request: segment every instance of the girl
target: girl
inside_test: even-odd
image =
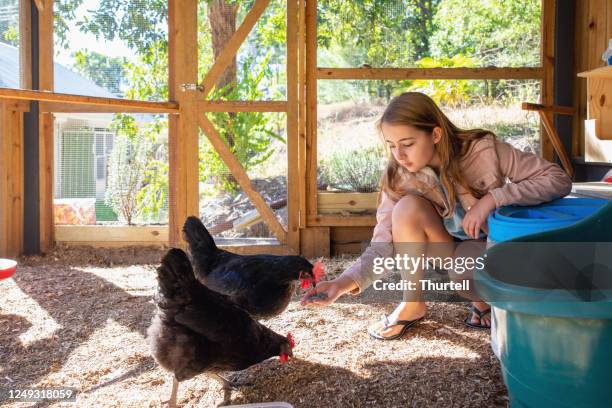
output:
[[[520,151],[508,144],[497,140],[493,133],[480,129],[463,130],[454,125],[428,96],[415,92],[409,92],[392,99],[378,123],[378,128],[390,152],[388,165],[382,178],[381,201],[377,210],[377,224],[374,229],[372,243],[356,262],[335,279],[320,283],[304,295],[303,303],[309,306],[327,306],[346,293],[357,294],[369,286],[378,276],[371,268],[374,258],[392,256],[392,252],[401,250],[399,243],[419,243],[424,246],[428,243],[451,243],[458,240],[482,239],[488,230],[486,222],[488,215],[495,209],[509,204],[534,205],[567,195],[571,190],[571,180],[560,167],[537,156]],[[426,306],[418,291],[412,291],[412,297],[399,304],[392,314],[371,326],[367,331],[375,338],[389,340],[401,337],[409,327],[425,316]],[[489,305],[472,297],[472,315],[464,320],[470,327],[490,328]],[[411,246],[412,254],[421,254],[418,247]]]

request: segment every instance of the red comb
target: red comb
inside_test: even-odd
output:
[[[288,333],[287,336],[287,340],[288,340],[291,347],[292,348],[294,348],[295,344],[295,342],[291,333]]]
[[[321,261],[317,261],[314,266],[312,271],[315,282],[317,282],[322,278],[324,277],[325,273],[324,265]]]

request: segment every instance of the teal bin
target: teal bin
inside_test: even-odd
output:
[[[568,202],[565,198],[541,207],[504,210],[489,226],[493,240],[505,241],[487,249],[485,268],[475,271],[475,285],[482,298],[492,304],[492,344],[501,364],[503,378],[508,389],[511,407],[612,407],[612,236],[612,202],[597,200]],[[525,235],[524,231],[537,229],[538,224],[546,230]],[[519,220],[515,223],[502,217],[512,217],[513,213]],[[566,225],[552,227],[556,221]]]

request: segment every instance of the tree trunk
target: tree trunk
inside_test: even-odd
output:
[[[238,6],[237,4],[232,5],[225,2],[225,0],[211,0],[208,5],[208,15],[211,27],[212,43],[215,61],[217,59],[230,39],[236,31],[236,18]],[[237,66],[236,55],[234,55],[229,65],[219,79],[216,85],[217,89],[223,88],[229,85],[226,94],[233,88],[237,82]],[[229,148],[233,151],[235,146],[235,141],[233,135],[229,132],[225,134]],[[225,179],[233,184],[237,184],[235,179],[232,174],[226,174]],[[234,114],[229,113],[231,119]]]
[[[208,8],[208,15],[211,27],[212,37],[212,44],[215,60],[217,59],[236,30],[236,25],[237,5],[229,5],[223,0],[210,0]],[[237,65],[235,54],[230,64],[220,78],[217,84],[217,88],[222,88],[232,83],[236,84],[237,78]]]

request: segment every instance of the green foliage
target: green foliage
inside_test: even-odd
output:
[[[318,44],[325,49],[336,43],[350,49],[353,54],[352,67],[367,64],[374,66],[409,66],[411,61],[425,56],[429,47],[429,39],[434,29],[433,18],[439,0],[360,0],[356,1],[336,0],[319,2],[318,19]]]
[[[18,0],[0,0],[0,10],[2,13],[0,16],[0,42],[7,43],[14,46],[18,46],[19,42],[18,24],[19,18]]]
[[[127,63],[127,59],[123,57],[116,58],[106,56],[97,52],[84,49],[71,54],[74,59],[73,68],[78,72],[98,85],[106,89],[118,97],[122,96],[121,87],[125,80],[125,69],[124,67]]]
[[[221,112],[216,112],[208,114],[222,138],[229,146],[230,150],[246,170],[264,162],[274,153],[271,143],[274,138],[285,143],[284,139],[273,130],[278,124],[270,116],[260,112],[227,113]],[[241,67],[241,80],[237,85],[231,84],[214,92],[212,96],[214,100],[221,94],[225,100],[254,100],[261,99],[263,93],[260,86],[268,68],[268,62],[266,58],[259,66],[255,66],[248,58]],[[202,182],[212,178],[219,189],[235,194],[238,190],[238,185],[211,144],[205,143],[200,146],[200,156],[199,175]]]
[[[329,159],[318,166],[324,168],[323,177],[323,181],[333,187],[342,190],[362,192],[370,192],[377,191],[379,187],[385,160],[385,154],[382,147],[375,147],[362,150],[353,150],[341,151],[333,153]]]
[[[534,66],[540,63],[540,38],[541,0],[441,0],[434,21],[437,28],[431,41],[432,55],[436,57],[450,57],[457,54],[469,55],[478,58],[484,66],[492,65],[501,66]]]
[[[156,221],[165,216],[168,206],[168,153],[159,136],[167,131],[167,121],[162,118],[156,118],[151,122],[139,125],[133,115],[121,114],[116,114],[111,127],[116,133],[113,149],[109,159],[107,187],[105,201],[112,209],[131,225],[136,218],[145,221]]]
[[[117,38],[123,41],[131,48],[136,50],[140,53],[144,54],[151,48],[160,43],[167,47],[167,0],[99,0],[96,8],[91,10],[83,19],[77,22],[77,26],[83,32],[92,33],[96,38],[111,41]],[[59,45],[66,48],[69,46],[67,21],[76,19],[76,9],[83,4],[83,0],[57,0],[54,2],[55,14],[54,25]]]
[[[120,124],[115,125],[116,134],[109,159],[107,185],[104,202],[126,221],[128,225],[132,225],[135,218],[139,215],[140,211],[137,201],[137,195],[142,186],[145,174],[147,154],[147,142],[142,133],[134,133],[135,121],[127,115],[122,115],[118,123],[128,125],[124,129]]]
[[[474,81],[462,80],[413,80],[411,81],[402,81],[408,91],[417,91],[422,92],[430,96],[436,103],[451,106],[456,106],[467,103],[469,99],[473,98],[479,89]],[[477,60],[458,54],[450,58],[444,57],[437,59],[427,57],[417,61],[416,66],[422,68],[455,67],[473,67],[477,65]]]

